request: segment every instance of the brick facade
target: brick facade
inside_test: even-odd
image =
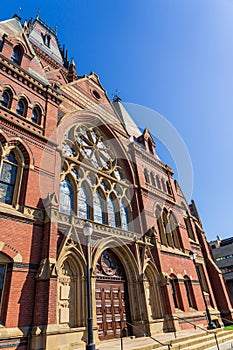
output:
[[[189,207],[178,184],[174,179],[172,169],[161,161],[156,154],[155,143],[148,129],[141,133],[135,126],[129,127],[128,122],[130,118],[118,97],[111,103],[95,72],[81,77],[77,75],[74,61],[69,62],[64,51],[60,50],[55,32],[39,18],[24,24],[16,17],[0,23],[0,92],[1,96],[0,111],[0,328],[0,347],[7,349],[74,349],[87,340],[86,283],[86,254],[83,230],[84,222],[89,221],[93,224],[92,247],[92,305],[95,341],[119,336],[119,318],[124,324],[126,332],[139,335],[143,332],[156,333],[185,329],[192,326],[185,321],[207,326],[204,300],[199,279],[201,277],[204,290],[204,296],[213,320],[217,326],[222,324],[222,317],[232,319],[232,306],[220,272],[213,261],[194,201]],[[196,263],[200,272],[198,277],[194,263],[190,258],[190,251],[197,254]],[[98,292],[107,309],[107,297],[111,299],[111,307],[106,311],[100,301]],[[130,330],[127,319],[137,328]],[[108,312],[109,322],[105,319],[104,311]],[[15,178],[9,170],[17,172]],[[102,291],[98,289],[94,286],[103,286]],[[120,302],[124,310],[118,308]],[[111,295],[107,296],[109,288]]]

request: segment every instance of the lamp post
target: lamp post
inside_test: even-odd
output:
[[[189,255],[190,255],[191,260],[193,260],[197,274],[198,278],[200,284],[203,297],[205,305],[207,318],[208,320],[208,325],[207,329],[216,329],[216,325],[215,324],[211,319],[210,311],[209,310],[205,296],[204,291],[204,289],[201,277],[200,272],[197,266],[196,261],[197,254],[194,252],[190,251]]]
[[[88,341],[86,346],[86,350],[96,350],[95,345],[93,342],[93,328],[92,309],[91,284],[90,257],[91,257],[90,242],[91,236],[93,232],[93,228],[91,223],[87,222],[84,225],[83,229],[83,233],[86,238],[86,249],[87,269],[87,298],[88,318]]]

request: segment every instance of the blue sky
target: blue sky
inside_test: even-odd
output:
[[[33,19],[40,8],[40,17],[52,27],[58,26],[58,37],[61,44],[65,43],[69,53],[69,58],[74,57],[79,76],[94,70],[99,76],[110,98],[116,89],[120,90],[121,101],[139,104],[155,110],[173,124],[183,139],[189,152],[192,161],[194,176],[193,198],[195,199],[208,239],[214,239],[218,233],[222,238],[233,235],[231,224],[231,205],[233,164],[232,160],[233,148],[232,136],[233,120],[233,0],[101,0],[97,1],[91,0],[10,1],[2,0],[0,4],[0,20],[8,19],[22,7],[21,19]],[[140,126],[156,130],[153,119],[146,126],[142,115]],[[166,154],[161,150],[162,155],[166,158]]]

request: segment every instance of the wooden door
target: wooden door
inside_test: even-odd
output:
[[[119,262],[117,262],[115,257],[106,250],[102,255],[97,274],[96,287],[96,306],[97,324],[99,328],[98,332],[100,339],[107,339],[120,337],[121,326],[122,328],[124,336],[128,335],[129,329],[126,321],[130,322],[129,313],[129,308],[127,288],[124,272]],[[105,266],[106,260],[108,267]],[[111,261],[111,267],[109,262],[109,261]]]

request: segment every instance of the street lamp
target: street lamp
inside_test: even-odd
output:
[[[196,261],[197,254],[195,252],[191,251],[190,251],[189,255],[190,255],[191,260],[193,260],[196,270],[198,278],[201,288],[204,301],[206,310],[206,313],[208,321],[208,325],[207,329],[216,329],[216,325],[211,319],[210,311],[209,310],[205,296],[204,291],[204,289],[201,277],[200,272],[197,266]]]
[[[87,269],[87,298],[88,318],[88,341],[86,346],[86,350],[96,350],[95,345],[93,342],[93,329],[92,308],[92,304],[91,283],[91,279],[90,260],[91,254],[90,245],[90,241],[93,230],[92,224],[88,222],[87,221],[84,225],[83,229],[83,233],[86,238],[86,249]]]

